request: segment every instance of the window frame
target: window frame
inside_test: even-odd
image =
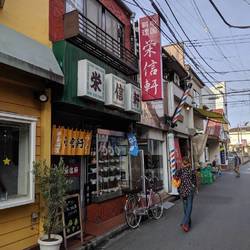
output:
[[[33,170],[33,162],[35,161],[36,143],[36,128],[37,118],[29,116],[21,115],[12,113],[0,112],[0,122],[3,121],[21,123],[29,125],[29,170],[30,174],[28,179],[29,181],[29,193],[24,197],[16,198],[12,198],[6,201],[1,201],[0,204],[0,210],[8,208],[20,206],[32,203],[35,201],[35,178],[32,172]]]

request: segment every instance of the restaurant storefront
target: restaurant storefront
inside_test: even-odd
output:
[[[128,132],[133,132],[134,123],[139,120],[141,109],[141,95],[139,87],[125,80],[126,76],[95,57],[67,42],[62,41],[54,44],[54,52],[63,68],[65,76],[65,87],[61,95],[57,90],[53,104],[54,109],[52,123],[59,133],[63,131],[64,135],[57,140],[56,136],[51,136],[54,140],[53,144],[56,150],[58,140],[60,150],[56,154],[52,147],[52,159],[58,160],[61,155],[69,165],[67,176],[73,180],[70,194],[78,193],[80,196],[85,233],[94,236],[101,235],[124,222],[123,210],[125,198],[124,192],[131,187],[131,158],[129,151]]]

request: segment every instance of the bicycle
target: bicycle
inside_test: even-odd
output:
[[[148,215],[150,218],[151,214],[154,219],[160,219],[163,213],[163,205],[161,197],[159,193],[153,191],[153,186],[154,182],[152,178],[148,178],[145,176],[141,176],[147,181],[148,181],[150,188],[146,190],[146,194],[141,193],[129,194],[127,197],[124,209],[125,213],[125,217],[127,224],[129,227],[134,229],[138,227],[141,221],[143,215]]]

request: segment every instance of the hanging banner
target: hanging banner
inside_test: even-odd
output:
[[[148,17],[144,17],[139,19],[139,30],[140,66],[141,85],[142,91],[142,101],[158,100],[163,98],[162,79],[162,68],[161,37],[160,32],[158,28],[156,28],[160,26],[160,19],[157,14]]]
[[[136,137],[135,134],[131,133],[128,134],[128,139],[130,146],[129,151],[130,155],[134,156],[138,156],[139,152],[139,150]]]
[[[85,155],[89,155],[90,153],[91,144],[92,140],[92,132],[90,131],[80,131],[67,128],[61,127],[56,128],[55,124],[52,129],[52,150],[51,154],[54,155],[80,155],[78,156]]]

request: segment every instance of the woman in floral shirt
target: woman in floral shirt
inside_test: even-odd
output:
[[[186,232],[188,232],[191,226],[191,218],[193,199],[194,193],[196,185],[196,178],[195,173],[192,169],[189,159],[186,156],[183,160],[183,164],[182,168],[177,170],[175,174],[175,177],[180,179],[181,183],[178,189],[179,194],[183,201],[184,213],[184,217],[181,224],[182,229]]]

